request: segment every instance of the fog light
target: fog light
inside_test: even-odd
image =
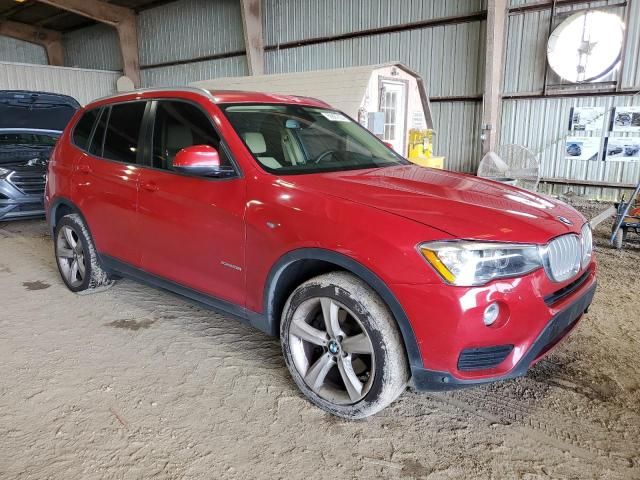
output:
[[[483,321],[486,326],[490,326],[496,321],[498,317],[500,312],[500,308],[498,303],[491,303],[485,310],[483,316]]]

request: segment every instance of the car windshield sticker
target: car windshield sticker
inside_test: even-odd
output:
[[[329,120],[333,122],[349,122],[348,118],[342,114],[338,112],[321,112],[322,115]]]

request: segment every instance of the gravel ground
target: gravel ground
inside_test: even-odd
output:
[[[638,275],[640,248],[616,252],[605,246],[608,224],[598,229],[599,288],[592,308],[574,334],[524,378],[452,393],[408,393],[373,419],[351,422],[339,420],[311,406],[296,389],[283,363],[278,342],[235,321],[196,307],[173,295],[126,280],[99,294],[81,296],[70,293],[59,279],[44,221],[0,224],[0,478],[111,479],[156,478],[240,479],[353,478],[640,479],[640,304]]]

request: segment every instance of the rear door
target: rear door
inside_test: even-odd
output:
[[[222,160],[234,165],[209,116],[201,106],[181,100],[158,100],[152,105],[148,139],[149,143],[148,168],[140,169],[139,232],[142,245],[142,269],[192,289],[238,305],[244,305],[244,246],[245,242],[244,215],[246,196],[246,184],[239,174],[229,178],[210,178],[187,175],[173,171],[172,164],[175,156],[183,148],[195,145],[208,145],[217,149]]]
[[[138,238],[137,210],[139,169],[138,160],[140,156],[139,143],[142,122],[147,104],[144,100],[103,107],[87,152],[83,154],[75,166],[74,182],[76,186],[76,202],[88,222],[98,252],[135,266],[140,265],[140,249]]]

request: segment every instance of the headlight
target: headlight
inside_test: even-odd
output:
[[[418,249],[427,261],[447,283],[458,286],[476,286],[483,285],[494,279],[523,275],[536,269],[543,265],[539,249],[537,245],[489,243],[469,241],[444,241],[420,244]]]
[[[582,227],[581,234],[581,251],[582,249],[581,268],[584,269],[588,265],[591,260],[593,253],[593,240],[592,231],[589,223],[588,222]]]
[[[0,167],[0,178],[3,178],[7,176],[11,171],[7,169],[3,168]]]

